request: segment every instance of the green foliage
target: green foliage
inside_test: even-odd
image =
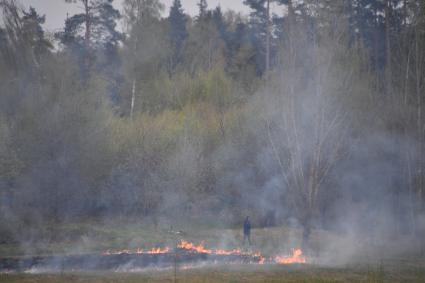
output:
[[[89,49],[85,52],[89,52],[91,48],[98,49],[106,49],[116,47],[123,38],[123,36],[117,29],[117,20],[119,20],[121,16],[118,10],[115,9],[112,4],[113,0],[81,0],[79,1],[65,1],[72,3],[77,2],[83,5],[83,9],[82,13],[74,15],[71,17],[66,19],[64,30],[56,34],[56,36],[65,47],[72,48],[82,48]]]
[[[23,11],[23,16],[22,18],[23,24],[22,28],[23,32],[23,36],[30,45],[34,50],[35,55],[40,62],[40,56],[44,55],[49,52],[49,49],[53,48],[53,45],[46,39],[44,35],[44,31],[41,25],[45,23],[45,16],[40,16],[33,7],[30,7],[28,12]]]

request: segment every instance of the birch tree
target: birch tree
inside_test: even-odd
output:
[[[161,44],[155,31],[158,31],[159,19],[164,6],[157,0],[125,0],[123,4],[125,25],[126,33],[130,36],[126,42],[128,61],[130,67],[131,87],[130,113],[130,117],[133,117],[136,103],[136,99],[141,89],[140,85],[143,79],[142,71],[153,57],[163,50],[165,46]]]

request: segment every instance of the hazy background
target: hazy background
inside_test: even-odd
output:
[[[425,134],[424,130],[425,34],[425,1],[380,0],[358,1],[276,0],[276,9],[287,10],[287,14],[270,17],[265,8],[267,1],[247,0],[244,8],[237,2],[222,2],[223,9],[236,5],[237,11],[251,7],[254,13],[241,17],[236,12],[226,13],[214,7],[217,2],[209,1],[209,8],[200,9],[192,2],[183,1],[184,8],[192,14],[188,16],[177,8],[171,14],[160,10],[158,1],[125,0],[121,19],[108,0],[89,1],[93,12],[89,17],[79,14],[78,5],[54,1],[38,2],[37,10],[22,10],[11,0],[0,0],[3,19],[0,28],[0,244],[34,247],[42,242],[48,246],[92,241],[101,244],[137,245],[150,236],[153,244],[165,241],[162,232],[172,228],[188,231],[187,235],[202,237],[228,228],[236,240],[244,218],[250,215],[254,229],[263,233],[264,239],[258,247],[290,247],[288,231],[295,231],[293,239],[307,251],[316,239],[324,240],[310,249],[322,254],[333,249],[348,260],[354,252],[361,256],[364,250],[395,251],[394,241],[402,252],[420,251],[425,237]],[[42,14],[57,33],[45,37]],[[126,35],[120,32],[115,24],[125,21]],[[61,26],[68,9],[70,16],[66,27]],[[274,230],[276,242],[270,241],[269,228]],[[326,233],[334,235],[339,242],[322,236]],[[126,223],[129,229],[115,228]]]
[[[23,0],[22,3],[26,6],[33,6],[42,14],[46,14],[46,20],[45,27],[50,30],[56,30],[62,28],[67,14],[72,15],[81,11],[73,4],[68,4],[61,0]],[[229,9],[245,14],[249,14],[249,9],[244,5],[242,0],[210,0],[208,3],[210,9],[220,5],[224,12]],[[182,0],[181,2],[185,12],[193,16],[198,12],[197,0]],[[172,0],[165,0],[161,2],[165,5],[164,14],[168,14]],[[123,0],[114,0],[114,6],[121,11]]]

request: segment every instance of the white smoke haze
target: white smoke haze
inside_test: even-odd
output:
[[[39,255],[88,255],[87,264],[94,267],[100,259],[89,257],[106,251],[160,248],[169,247],[172,253],[180,240],[185,239],[212,249],[239,249],[251,253],[260,252],[267,258],[291,254],[294,248],[301,248],[311,265],[338,267],[359,264],[372,264],[421,254],[424,248],[425,216],[421,194],[423,142],[413,128],[410,106],[402,104],[401,87],[394,90],[395,94],[385,96],[378,82],[382,75],[368,64],[368,53],[348,39],[346,20],[333,19],[324,22],[321,32],[314,33],[307,24],[297,26],[292,39],[284,38],[273,46],[272,69],[251,83],[256,91],[252,93],[229,75],[219,59],[206,70],[199,66],[209,65],[197,57],[187,61],[187,70],[157,71],[169,63],[166,40],[167,28],[162,19],[157,19],[145,30],[140,30],[140,37],[149,42],[144,49],[133,51],[125,40],[116,55],[124,57],[120,63],[111,67],[120,77],[116,82],[93,67],[86,79],[82,66],[83,50],[63,50],[47,56],[40,76],[36,67],[14,72],[16,79],[1,82],[0,116],[0,243],[6,256],[17,254],[35,258]],[[117,273],[173,271],[169,265],[158,263],[142,267],[134,260],[113,269]],[[24,271],[31,274],[60,272],[63,260],[55,258],[44,265],[35,265]],[[242,224],[247,215],[252,222],[252,247],[243,244]],[[222,262],[207,261],[180,265],[181,270],[214,266],[221,269]],[[135,113],[129,108],[133,79],[139,88]],[[224,39],[219,39],[209,57],[219,56]],[[0,69],[2,74],[11,69],[2,58]],[[192,37],[196,35],[195,20],[188,23]],[[188,47],[183,57],[194,51]],[[132,63],[143,65],[142,72]],[[120,102],[111,101],[114,94]]]
[[[340,60],[347,60],[338,48],[311,50],[316,64],[309,77],[298,77],[292,72],[276,72],[277,80],[252,98],[247,107],[250,114],[243,123],[248,143],[255,143],[254,150],[244,155],[243,148],[253,148],[244,144],[231,144],[219,149],[217,156],[225,156],[217,162],[229,163],[229,169],[219,181],[220,187],[228,188],[235,187],[241,188],[240,199],[246,206],[245,214],[253,216],[255,222],[264,225],[283,225],[301,228],[307,220],[321,238],[316,256],[317,263],[342,265],[353,261],[376,260],[414,253],[421,246],[411,232],[423,230],[424,215],[415,215],[415,197],[412,191],[402,189],[409,186],[404,170],[407,156],[412,164],[417,164],[417,144],[414,139],[399,132],[380,132],[376,109],[371,109],[365,113],[360,113],[353,104],[352,96],[362,96],[365,90],[374,93],[361,77],[368,75],[361,70],[344,69]],[[300,233],[293,238],[282,239],[282,244],[270,243],[275,250],[300,245]],[[308,220],[303,219],[309,208],[314,216]],[[238,153],[247,158],[242,161]],[[331,233],[326,240],[326,230]],[[309,62],[308,57],[302,62]],[[310,189],[311,182],[316,182]]]

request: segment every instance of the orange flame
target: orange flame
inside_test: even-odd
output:
[[[196,245],[190,242],[183,240],[182,239],[179,245],[178,243],[178,248],[187,250],[200,253],[212,253],[212,250],[208,249],[206,249],[202,243],[198,245]]]
[[[104,255],[111,255],[130,254],[164,254],[169,252],[171,250],[167,247],[163,248],[153,248],[150,250],[137,249],[136,251],[127,250],[112,251],[108,250],[108,251],[101,253]]]
[[[287,264],[302,263],[306,263],[306,259],[303,255],[302,257],[302,253],[301,249],[293,249],[292,254],[292,256],[276,256],[274,259],[275,262],[279,264]]]
[[[177,246],[177,248],[182,249],[189,252],[198,253],[212,254],[219,255],[241,255],[251,257],[259,264],[269,263],[284,264],[306,263],[307,261],[302,252],[301,249],[293,249],[291,256],[283,255],[276,256],[273,258],[267,258],[263,256],[260,252],[251,253],[245,252],[238,248],[238,249],[225,250],[223,249],[209,249],[205,247],[203,241],[198,245],[185,240],[181,240],[181,241]],[[133,254],[165,254],[171,252],[171,250],[168,246],[164,248],[153,248],[149,250],[138,249],[135,251],[128,250],[112,251],[107,251],[101,254],[106,255]]]
[[[258,264],[262,264],[261,265],[265,263],[266,259],[266,258],[260,255],[260,257],[259,255],[260,259],[258,263]]]
[[[238,255],[243,254],[241,250],[239,249],[228,250],[220,249],[209,249],[205,248],[204,243],[202,243],[198,245],[196,245],[190,242],[183,240],[178,244],[178,248],[186,250],[193,252],[222,255]]]
[[[162,249],[160,248],[153,248],[150,250],[143,253],[152,254],[161,254],[168,253],[170,250],[170,248],[166,247]]]

